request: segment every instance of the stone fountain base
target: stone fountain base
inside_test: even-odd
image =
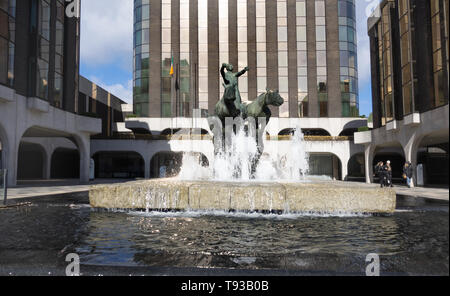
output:
[[[213,182],[192,182],[169,179],[158,179],[132,182],[113,185],[103,185],[93,186],[89,193],[90,203],[93,208],[120,209],[146,209],[163,211],[167,210],[196,211],[200,210],[243,211],[269,211],[321,213],[394,213],[396,206],[396,192],[391,189],[369,188],[342,182],[288,183],[265,183]]]

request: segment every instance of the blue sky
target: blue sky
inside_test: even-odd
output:
[[[130,104],[132,99],[133,24],[133,0],[82,0],[81,11],[81,61],[80,70],[81,74]],[[359,92],[360,106],[360,113],[368,116],[372,110],[371,95],[369,42],[367,35],[367,17],[371,9],[375,7],[379,0],[356,0],[358,40]]]

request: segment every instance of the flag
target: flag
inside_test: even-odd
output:
[[[171,63],[170,74],[169,72],[170,76],[173,76],[174,72],[174,60],[172,55]]]

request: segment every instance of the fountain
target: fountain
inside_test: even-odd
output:
[[[294,130],[290,145],[289,153],[271,155],[264,153],[265,129],[271,118],[270,105],[281,106],[284,102],[278,91],[269,89],[249,104],[242,103],[238,86],[237,79],[249,69],[233,74],[233,65],[223,64],[221,71],[224,82],[224,95],[215,108],[216,116],[209,118],[210,128],[214,135],[215,158],[208,168],[202,167],[200,159],[192,154],[185,154],[179,176],[175,178],[139,181],[116,185],[94,186],[90,191],[90,203],[93,208],[122,209],[134,209],[164,211],[174,210],[179,211],[204,211],[210,210],[227,211],[295,213],[394,213],[396,205],[396,195],[394,190],[361,187],[356,184],[346,183],[308,177],[308,164],[307,155],[303,148],[303,137],[300,126]]]

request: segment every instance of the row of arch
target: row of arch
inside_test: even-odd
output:
[[[181,135],[199,133],[202,135],[206,135],[211,134],[207,130],[203,129],[196,131],[193,129],[182,129],[180,128],[174,129],[169,128],[162,131],[160,135],[164,136],[168,136],[176,134],[183,134]],[[306,136],[331,136],[331,133],[324,129],[320,128],[303,128],[302,133]],[[339,135],[339,137],[344,136],[353,136],[354,133],[358,131],[358,128],[345,128]],[[292,135],[296,129],[293,128],[286,128],[281,130],[278,134],[278,136]],[[266,132],[267,135],[270,136],[270,132]]]
[[[449,158],[449,149],[448,134],[437,135],[437,133],[431,133],[417,137],[411,138],[410,142],[402,145],[399,141],[381,144],[370,144],[366,149],[366,159],[373,165],[365,171],[370,176],[366,176],[367,182],[378,182],[378,178],[373,173],[373,166],[380,161],[385,163],[388,159],[392,165],[394,183],[399,183],[404,182],[402,177],[403,171],[403,166],[406,161],[411,162],[414,169],[414,179],[415,185],[426,186],[448,186],[449,182],[449,168],[448,164]],[[419,172],[418,167],[420,167],[420,177]]]
[[[44,148],[40,144],[22,142],[19,147],[18,170],[18,180],[55,179],[74,179],[79,178],[80,173],[79,162],[80,158],[78,150],[63,148],[56,148],[51,155],[47,156]],[[95,178],[115,178],[132,179],[145,177],[145,162],[143,156],[137,152],[131,151],[104,152],[100,151],[95,153],[92,157],[95,164]],[[310,175],[326,175],[338,179],[345,178],[349,180],[363,181],[365,174],[364,154],[360,153],[353,155],[348,162],[348,176],[342,176],[341,168],[343,163],[339,157],[331,153],[310,153]],[[163,151],[155,154],[150,161],[150,178],[169,177],[178,175],[182,161],[182,153],[178,152]],[[390,160],[392,164],[394,173],[394,180],[401,181],[401,171],[405,158],[401,151],[385,151],[381,149],[374,155],[373,165],[380,161]],[[199,153],[205,166],[209,166],[209,159],[203,154]],[[164,167],[164,173],[160,170]]]

